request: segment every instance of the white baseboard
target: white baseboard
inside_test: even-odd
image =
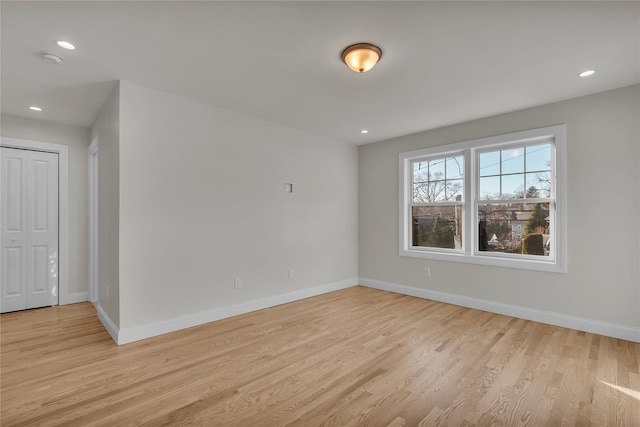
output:
[[[102,307],[99,304],[95,305],[97,312],[98,317],[111,337],[114,341],[114,342],[118,343],[118,337],[119,329],[106,313]]]
[[[116,330],[117,339],[114,339],[118,345],[125,344],[199,325],[230,317],[247,313],[307,298],[358,285],[358,278],[323,285],[243,303],[187,315],[163,321],[130,328]],[[100,317],[100,309],[98,311]]]
[[[88,292],[80,292],[78,293],[68,294],[65,301],[64,305],[77,303],[86,302],[90,299],[89,298]]]
[[[640,343],[640,328],[610,323],[558,313],[501,303],[443,292],[430,290],[364,278],[359,278],[359,284],[368,287],[456,305],[524,319],[557,326],[564,327]]]

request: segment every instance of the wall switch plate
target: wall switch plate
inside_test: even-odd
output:
[[[235,279],[234,277],[234,287],[235,289],[239,289],[242,288],[242,281],[240,277],[236,277]]]
[[[424,276],[428,278],[430,278],[430,269],[429,267],[425,267],[424,270]]]
[[[288,279],[293,279],[294,277],[294,271],[293,269],[289,269],[288,272]]]
[[[293,184],[291,183],[285,183],[284,188],[285,193],[289,193],[287,194],[293,193]]]

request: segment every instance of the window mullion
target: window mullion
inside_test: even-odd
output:
[[[477,203],[478,205],[497,204],[501,204],[524,203],[550,203],[556,199],[553,197],[549,197],[547,198],[525,198],[503,199],[486,199],[478,200]]]
[[[465,173],[464,188],[464,195],[463,197],[466,202],[463,212],[464,227],[463,228],[463,250],[466,256],[470,256],[472,253],[473,241],[475,233],[473,232],[474,212],[474,203],[476,196],[477,179],[476,176],[477,174],[476,155],[475,151],[469,148],[464,151],[465,166],[464,164]]]

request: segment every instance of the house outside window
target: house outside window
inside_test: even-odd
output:
[[[404,256],[557,272],[566,272],[566,228],[564,210],[565,166],[565,125],[544,128],[425,149],[400,154],[400,256]]]

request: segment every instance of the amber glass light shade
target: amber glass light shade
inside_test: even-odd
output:
[[[374,45],[367,43],[359,43],[347,47],[343,51],[341,56],[344,63],[352,70],[359,73],[363,73],[368,71],[374,67],[380,59],[382,55],[382,52],[380,48]]]

